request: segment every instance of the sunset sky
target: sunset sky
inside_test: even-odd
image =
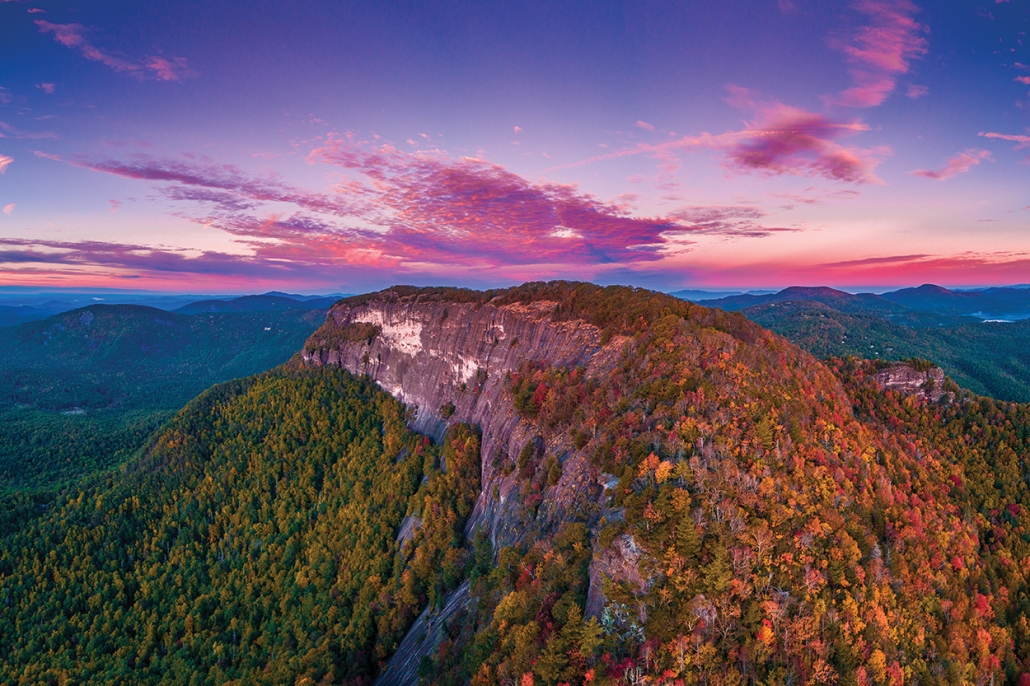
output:
[[[719,2],[244,2],[240,1],[70,2],[0,0],[0,286],[142,289],[181,292],[360,292],[396,283],[501,286],[533,279],[569,278],[659,288],[776,288],[794,284],[879,289],[932,282],[950,287],[1030,283],[1030,8],[1028,0],[723,0]]]

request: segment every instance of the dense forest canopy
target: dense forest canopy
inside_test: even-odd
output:
[[[370,384],[341,371],[290,367],[215,387],[191,403],[160,431],[145,454],[112,473],[102,475],[5,540],[0,550],[0,681],[13,682],[195,683],[271,683],[362,681],[373,675],[423,607],[438,600],[464,574],[463,524],[479,486],[478,437],[468,427],[454,427],[441,450],[404,428],[404,406]],[[402,549],[395,536],[406,515],[425,522]]]

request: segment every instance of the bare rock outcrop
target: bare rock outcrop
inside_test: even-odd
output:
[[[504,462],[512,465],[522,448],[537,435],[537,425],[518,416],[505,377],[526,362],[544,362],[550,365],[585,368],[588,377],[607,374],[615,367],[627,338],[615,337],[603,344],[601,329],[581,320],[553,321],[554,302],[540,301],[526,304],[457,303],[393,297],[388,290],[378,297],[353,306],[344,301],[331,308],[326,324],[310,338],[302,354],[307,363],[340,366],[358,374],[366,374],[413,410],[412,428],[440,440],[448,423],[467,422],[482,430],[482,490],[468,525],[469,531],[486,526],[495,547],[511,544],[528,533],[523,505],[513,495],[517,475],[504,476]],[[559,435],[548,436],[547,452],[560,456],[565,466],[561,480],[537,512],[558,518],[575,497],[596,498],[601,492],[590,464],[576,455],[569,438]]]
[[[481,429],[481,491],[467,525],[468,535],[481,528],[489,533],[494,548],[530,540],[556,529],[571,512],[594,512],[596,521],[613,516],[607,505],[605,477],[559,428],[549,432],[517,413],[507,377],[528,362],[584,369],[587,377],[602,378],[614,371],[630,338],[615,335],[607,341],[598,327],[581,320],[556,320],[554,302],[508,303],[446,301],[385,291],[370,297],[342,301],[331,309],[324,326],[311,336],[301,356],[308,364],[337,365],[357,374],[365,374],[410,407],[410,427],[441,440],[449,423],[466,422]],[[625,537],[608,549],[598,552],[591,566],[590,611],[595,617],[604,609],[603,578],[643,583],[635,567],[640,554],[631,538]],[[518,455],[531,440],[546,443],[546,454],[556,456],[563,467],[557,483],[546,489],[537,507],[529,507],[521,495],[516,464]],[[417,683],[417,662],[439,644],[428,625],[432,620],[438,627],[444,618],[422,614],[377,682],[381,684]],[[452,616],[469,597],[467,584],[447,598],[444,615]],[[405,541],[418,523],[406,521],[398,537]]]
[[[946,393],[944,386],[945,375],[940,367],[932,366],[924,370],[918,369],[910,363],[896,363],[878,372],[873,379],[885,390],[896,390],[906,394],[913,395],[934,402],[939,401]]]

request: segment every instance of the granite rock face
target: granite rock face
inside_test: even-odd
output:
[[[934,402],[938,402],[946,393],[944,389],[945,376],[943,370],[939,367],[934,366],[924,371],[919,370],[910,364],[900,363],[889,366],[877,373],[874,378],[877,383],[886,390],[895,390]]]
[[[308,364],[338,365],[356,374],[365,374],[412,409],[411,428],[441,440],[448,423],[466,422],[482,430],[482,489],[468,525],[469,532],[485,526],[496,548],[522,540],[558,523],[566,510],[582,501],[597,501],[603,492],[593,466],[572,447],[570,438],[559,433],[543,436],[548,454],[558,455],[564,467],[560,482],[548,490],[531,523],[518,496],[515,472],[503,475],[505,462],[512,466],[523,447],[540,433],[535,422],[527,421],[516,412],[505,377],[526,362],[584,368],[588,377],[610,374],[620,357],[627,338],[617,336],[602,344],[602,331],[584,321],[552,321],[555,303],[543,301],[502,305],[427,301],[414,297],[394,297],[388,290],[355,307],[343,300],[331,309],[325,325],[311,336],[302,354]]]

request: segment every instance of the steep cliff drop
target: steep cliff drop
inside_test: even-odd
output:
[[[519,502],[508,497],[517,477],[513,472],[504,477],[499,470],[505,460],[513,463],[525,445],[538,434],[537,425],[516,413],[506,380],[526,363],[540,362],[555,367],[585,367],[587,377],[599,377],[611,373],[628,338],[616,335],[602,345],[602,330],[581,320],[553,321],[556,302],[543,300],[526,303],[456,302],[426,294],[401,295],[404,291],[387,291],[363,302],[343,301],[331,310],[326,325],[312,336],[302,353],[306,362],[341,366],[357,374],[366,374],[414,410],[412,428],[440,440],[448,423],[467,422],[482,430],[483,488],[467,529],[488,528],[494,547],[507,545],[529,534],[521,525]],[[549,445],[549,450],[571,452],[571,441]],[[576,483],[596,495],[600,484]],[[565,470],[582,482],[584,469]],[[572,490],[567,478],[558,490]]]
[[[527,364],[584,369],[587,378],[600,378],[612,372],[630,338],[622,335],[607,336],[599,327],[579,319],[555,321],[556,301],[478,295],[470,302],[461,302],[468,292],[414,291],[400,288],[342,301],[331,309],[325,325],[312,335],[301,354],[307,363],[337,365],[357,374],[366,374],[412,409],[412,428],[440,440],[448,423],[467,422],[482,430],[482,489],[466,528],[469,535],[480,527],[488,532],[494,549],[532,538],[559,522],[567,511],[593,503],[600,513],[604,488],[600,472],[573,445],[570,437],[560,431],[546,432],[548,452],[558,455],[563,467],[561,479],[546,495],[533,516],[518,492],[518,471],[512,468],[523,449],[541,435],[537,423],[517,413],[514,406],[509,379]],[[426,627],[439,626],[468,600],[467,586],[452,593],[437,617],[424,612],[377,683],[384,685],[416,683],[419,660],[435,648],[436,636]],[[591,605],[601,608],[600,573],[593,574]]]

